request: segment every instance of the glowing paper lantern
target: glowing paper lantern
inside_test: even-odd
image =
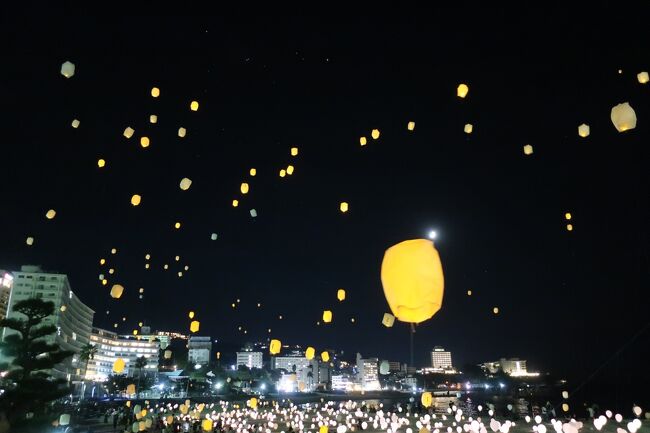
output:
[[[154,124],[157,123],[157,115],[150,115],[150,123]]]
[[[464,127],[464,132],[468,134],[471,134],[473,131],[473,125],[468,123]]]
[[[164,353],[164,359],[171,359],[172,355],[172,351],[170,350],[166,350]]]
[[[125,361],[121,358],[119,358],[114,362],[112,370],[116,373],[118,373],[118,374],[123,372],[125,368]]]
[[[129,384],[126,389],[126,393],[129,394],[135,394],[136,390],[135,388],[135,384]]]
[[[344,213],[348,211],[349,207],[347,202],[341,202],[340,205],[340,211]]]
[[[568,412],[569,410],[569,405],[567,403],[563,403],[562,405],[562,409],[564,412]]]
[[[111,254],[115,254],[117,253],[117,249],[116,248],[112,248],[111,250]]]
[[[389,373],[390,369],[389,362],[385,360],[383,360],[380,364],[379,370],[380,374],[385,375]]]
[[[323,351],[321,354],[321,360],[324,362],[328,362],[330,359],[329,353],[327,351]]]
[[[340,302],[341,301],[345,300],[346,296],[346,293],[344,289],[338,289],[337,294],[337,298]]]
[[[378,139],[380,135],[380,131],[377,129],[373,129],[371,132],[371,137],[376,140],[377,139]]]
[[[72,127],[76,129],[77,128],[79,127],[80,123],[80,121],[76,119],[74,119],[71,124]]]
[[[415,122],[413,121],[409,121],[407,127],[407,128],[409,131],[413,131],[415,127]]]
[[[315,349],[311,346],[306,349],[305,354],[306,359],[311,360],[314,358],[315,354]]]
[[[568,231],[572,231],[573,229],[573,225],[571,224],[567,224],[567,226],[566,227]]]
[[[324,323],[330,323],[332,320],[332,312],[329,310],[325,310],[323,313],[322,319]]]
[[[253,409],[256,409],[258,404],[258,400],[254,397],[250,399],[249,399],[247,403],[247,405]]]
[[[423,406],[428,408],[429,407],[432,405],[433,399],[432,394],[429,392],[423,392],[421,396],[421,402]]]
[[[323,425],[319,427],[319,433],[328,433],[328,427],[327,425]]]
[[[250,176],[252,177],[256,176],[256,170],[255,168],[251,168],[249,172]]]
[[[389,313],[384,313],[382,320],[382,323],[384,326],[389,328],[393,326],[395,320],[395,316]]]
[[[637,78],[639,83],[644,84],[648,83],[649,80],[650,82],[650,78],[648,72],[639,72],[641,73],[637,74]]]
[[[66,305],[61,305],[60,310],[61,312],[65,312],[67,309]]]
[[[251,217],[255,218],[256,216],[257,218],[257,213],[256,209],[251,209],[250,212]]]
[[[578,135],[583,138],[587,137],[590,133],[590,129],[589,125],[585,124],[581,124],[578,128]]]
[[[137,194],[134,194],[131,199],[131,204],[134,206],[138,206],[141,202],[141,196]]]
[[[70,78],[74,75],[75,71],[75,65],[69,61],[67,61],[62,64],[61,69],[60,71],[63,76],[67,78]]]
[[[179,222],[175,222],[174,227],[176,229],[180,229],[181,225],[181,223]]]
[[[533,146],[529,144],[525,145],[524,144],[523,150],[525,155],[529,155],[533,154]]]
[[[493,309],[493,313],[496,314],[500,313],[499,312],[499,308],[498,307],[494,307]]]
[[[571,220],[572,218],[572,217],[571,213],[567,212],[566,214],[565,212],[565,219],[567,220]]]
[[[160,93],[160,89],[156,87],[153,87],[151,90],[151,96],[155,98],[159,97]]]
[[[269,346],[269,350],[270,354],[274,355],[280,353],[281,348],[281,344],[280,340],[274,339],[272,339]]]
[[[99,159],[97,163],[97,164],[99,168],[103,168],[105,165],[105,160],[103,159]]]
[[[212,419],[208,418],[202,420],[201,425],[203,431],[208,432],[212,432],[213,430],[213,423]]]
[[[195,320],[191,322],[190,327],[190,331],[193,333],[195,333],[199,331],[200,326],[200,322]]]
[[[199,103],[196,101],[192,101],[190,105],[190,109],[193,111],[197,111],[199,107]]]
[[[629,105],[630,104],[626,102],[617,105],[612,108],[610,114],[611,120],[618,132],[623,132],[632,129],[636,127],[637,118],[634,109]]]
[[[394,316],[401,321],[413,323],[419,323],[430,318],[441,308],[444,290],[444,278],[439,255],[432,241],[424,239],[416,239],[402,242],[387,249],[382,262],[381,278],[385,296]]]
[[[69,425],[70,421],[70,414],[61,414],[58,422],[60,426],[62,426]]]
[[[211,236],[211,240],[213,240],[213,241],[217,240],[218,236],[216,233],[212,233]]]
[[[186,129],[183,127],[179,127],[178,132],[178,136],[182,138],[184,138],[186,135]]]
[[[124,137],[125,137],[128,139],[132,137],[134,133],[135,132],[133,128],[129,127],[126,127],[123,133]]]
[[[294,171],[294,166],[292,165],[288,165],[287,169],[286,167],[286,172],[288,175],[292,175]]]
[[[123,285],[118,284],[114,284],[116,285],[113,285],[110,292],[110,296],[113,298],[118,299],[122,296],[124,289]]]
[[[180,182],[179,187],[180,185],[180,189],[184,191],[188,190],[191,186],[193,181],[188,178],[183,178]]]
[[[193,311],[190,311],[188,315],[189,318],[192,319],[194,318],[195,314]]]
[[[33,245],[34,241],[34,238],[30,236],[26,238],[26,244],[30,246]]]
[[[286,171],[285,169],[281,169],[279,175],[281,177],[285,177],[286,175]]]
[[[292,147],[290,151],[291,156],[297,156],[299,151],[297,147]]]
[[[238,207],[239,202],[237,201],[239,200],[235,199],[232,202],[232,206],[234,207]]]
[[[367,144],[367,140],[365,136],[361,136],[363,137],[360,137],[359,141],[361,146],[365,146]]]
[[[465,98],[469,90],[468,86],[465,84],[460,84],[457,88],[457,96],[461,98]]]
[[[569,398],[569,394],[568,391],[563,391],[562,394],[562,398],[567,399]]]
[[[51,209],[46,212],[46,218],[51,220],[52,219],[56,216],[56,211],[52,209]]]
[[[140,145],[144,148],[145,148],[149,147],[150,143],[150,141],[148,137],[144,136],[140,138]]]
[[[247,194],[249,190],[249,186],[248,183],[241,183],[240,188],[241,193],[243,194]]]

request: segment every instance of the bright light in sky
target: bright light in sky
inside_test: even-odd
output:
[[[434,230],[430,230],[428,234],[428,238],[432,240],[437,238],[437,232]]]

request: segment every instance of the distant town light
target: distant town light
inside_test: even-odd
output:
[[[432,240],[436,239],[437,235],[437,232],[434,230],[430,230],[428,234],[428,238]]]

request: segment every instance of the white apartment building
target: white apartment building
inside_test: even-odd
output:
[[[352,391],[354,388],[354,382],[348,374],[344,374],[331,375],[331,387],[333,391]]]
[[[431,353],[431,364],[433,369],[446,370],[452,370],[453,368],[451,352],[447,351],[441,346],[435,346]]]
[[[363,359],[360,353],[357,353],[357,380],[360,384],[363,390],[376,390],[380,389],[378,366],[379,361],[378,358],[371,358]]]
[[[237,367],[241,366],[245,366],[249,368],[263,368],[263,353],[256,351],[244,351],[242,352],[237,352],[236,365]]]

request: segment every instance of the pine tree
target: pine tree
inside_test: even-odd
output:
[[[24,419],[24,415],[29,412],[38,413],[42,411],[47,403],[65,395],[70,392],[64,379],[55,379],[48,375],[47,371],[73,354],[73,352],[61,350],[58,345],[46,342],[46,338],[56,332],[56,326],[42,324],[42,320],[54,313],[54,304],[38,298],[32,298],[17,302],[12,309],[26,316],[26,319],[18,318],[7,318],[0,321],[0,327],[5,327],[17,331],[6,336],[3,342],[0,342],[0,349],[6,357],[14,359],[8,364],[0,365],[0,370],[8,370],[5,377],[6,391],[0,398],[0,408],[4,409],[11,419]]]

